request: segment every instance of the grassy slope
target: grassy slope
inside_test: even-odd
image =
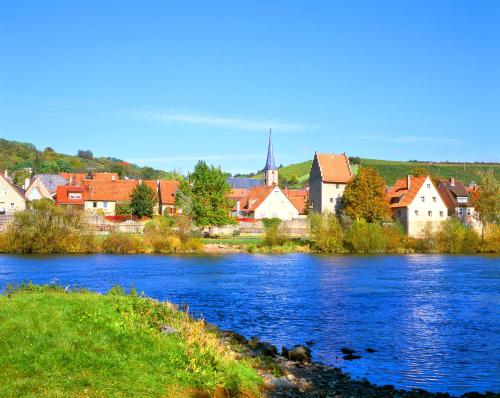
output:
[[[397,179],[409,174],[416,169],[422,169],[426,170],[431,174],[445,178],[454,177],[467,183],[478,180],[476,173],[479,170],[486,170],[491,167],[494,171],[495,176],[500,179],[500,164],[494,164],[490,165],[469,163],[461,164],[449,164],[437,163],[429,164],[421,162],[388,161],[384,160],[366,159],[361,158],[361,164],[362,166],[375,168],[382,176],[388,185],[392,185]],[[289,180],[295,174],[301,183],[307,182],[312,161],[306,161],[304,162],[290,165],[279,169],[279,173]]]
[[[28,289],[15,292],[9,297],[0,295],[0,396],[61,397],[136,397],[183,396],[183,392],[194,390],[212,392],[217,386],[226,388],[236,394],[240,391],[257,391],[260,381],[255,371],[245,362],[237,362],[231,353],[221,346],[213,334],[207,332],[201,321],[195,322],[166,305],[135,296],[117,295],[99,295],[91,293],[66,293],[60,289],[33,286]],[[159,332],[159,327],[164,324],[173,325],[180,333],[167,335]]]

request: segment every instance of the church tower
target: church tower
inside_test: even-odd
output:
[[[278,171],[275,165],[274,160],[273,150],[272,143],[272,133],[270,128],[269,137],[268,151],[266,165],[263,171],[263,178],[265,186],[271,186],[278,185]]]

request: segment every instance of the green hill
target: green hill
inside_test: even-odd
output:
[[[389,186],[393,184],[398,179],[415,172],[415,170],[423,170],[432,175],[444,178],[449,178],[453,177],[468,184],[473,181],[478,181],[477,171],[483,171],[492,168],[496,177],[500,180],[500,163],[487,164],[483,163],[449,163],[439,162],[397,161],[393,161],[359,158],[353,159],[360,165],[364,167],[371,167],[377,170]],[[292,164],[279,169],[279,174],[282,179],[289,181],[299,182],[291,185],[301,186],[308,181],[312,161],[306,161],[300,163]],[[354,163],[352,168],[356,169],[356,164]]]
[[[34,174],[41,173],[80,172],[86,172],[90,170],[97,171],[101,171],[116,172],[122,177],[126,176],[131,178],[154,179],[176,177],[169,173],[149,167],[140,167],[134,164],[119,159],[108,157],[94,157],[91,151],[79,151],[77,156],[66,155],[55,152],[52,148],[48,147],[43,150],[39,150],[32,144],[6,140],[0,138],[0,170],[9,170],[12,174],[16,183],[21,184],[29,174],[29,168]]]

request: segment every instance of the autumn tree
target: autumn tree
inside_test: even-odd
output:
[[[474,204],[478,221],[482,224],[482,236],[484,239],[484,233],[486,226],[493,224],[497,225],[500,224],[500,185],[496,179],[491,168],[485,172],[480,171],[478,172],[479,178],[479,191],[477,196],[475,199]]]
[[[130,196],[130,209],[133,215],[135,215],[141,218],[145,216],[152,217],[153,215],[154,206],[156,201],[156,195],[154,191],[148,186],[143,182],[137,185],[136,185]]]
[[[213,166],[209,166],[203,161],[199,161],[196,165],[193,173],[189,175],[187,180],[181,181],[176,197],[176,206],[182,209],[183,213],[191,217],[194,223],[200,227],[207,227],[222,226],[234,223],[234,218],[230,215],[233,205],[232,201],[227,197],[231,189],[229,185],[226,181],[226,176],[221,169]]]
[[[390,208],[386,198],[386,185],[382,177],[378,174],[376,170],[369,168],[360,167],[358,173],[351,183],[346,188],[343,195],[343,211],[344,215],[349,217],[354,220],[364,219],[368,222],[381,221],[390,218]]]

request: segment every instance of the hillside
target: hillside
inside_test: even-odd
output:
[[[134,164],[118,159],[107,157],[94,157],[91,151],[79,151],[78,156],[67,155],[58,153],[51,148],[46,148],[43,150],[39,150],[32,144],[6,140],[0,138],[0,170],[9,170],[12,174],[16,183],[21,184],[28,175],[30,168],[34,174],[41,173],[49,173],[72,172],[103,171],[116,172],[122,177],[126,176],[132,178],[154,179],[163,178],[172,178],[172,173],[154,169],[150,167],[140,167]]]
[[[416,170],[424,170],[432,175],[444,178],[449,178],[454,177],[468,184],[473,181],[478,181],[477,171],[483,171],[492,168],[497,179],[500,179],[500,163],[489,164],[477,163],[434,163],[411,161],[392,161],[360,158],[354,158],[361,166],[374,168],[379,172],[389,186],[393,184],[399,178],[412,173]],[[302,185],[308,181],[312,161],[306,161],[300,163],[292,164],[279,169],[280,177],[289,181],[294,181],[298,180],[298,184],[291,184],[298,186]]]

